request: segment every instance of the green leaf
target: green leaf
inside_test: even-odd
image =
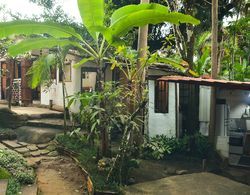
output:
[[[157,4],[150,4],[146,6],[142,4],[138,5],[126,6],[116,11],[112,17],[112,23],[110,27],[106,29],[103,33],[108,42],[112,44],[122,40],[119,38],[123,36],[134,27],[138,27],[143,26],[149,24],[156,24],[164,22],[167,22],[178,25],[180,23],[188,23],[197,25],[201,22],[191,16],[176,12],[169,12],[167,7]]]
[[[63,38],[74,37],[82,41],[82,37],[71,27],[54,23],[48,22],[43,22],[45,23],[30,21],[25,20],[19,21],[21,20],[17,21],[7,22],[0,23],[0,38],[5,38],[11,35],[22,35],[43,34],[48,34],[56,38]]]
[[[90,58],[85,58],[80,61],[72,66],[75,68],[78,68],[83,65],[87,62],[89,61],[93,61],[94,59],[94,57],[88,57]]]
[[[35,61],[32,66],[29,70],[27,74],[30,78],[30,87],[34,89],[35,88],[42,84],[43,84],[47,82],[51,79],[51,69],[56,68],[56,56],[53,54],[49,54],[45,56],[42,56]]]
[[[139,11],[141,11],[149,9],[156,9],[164,13],[169,11],[168,7],[159,4],[153,3],[149,4],[147,4],[131,5],[125,6],[117,10],[112,14],[111,19],[111,25],[118,21],[120,18],[124,17],[129,14]]]
[[[75,46],[76,47],[81,48],[81,44],[80,46],[77,42],[71,41],[67,39],[46,38],[45,38],[31,38],[33,39],[28,39],[20,42],[16,44],[12,45],[8,48],[8,53],[12,56],[16,56],[20,54],[24,54],[26,52],[33,50],[45,48],[51,48],[56,46],[60,46],[63,47],[69,45]]]
[[[82,21],[84,25],[87,29],[91,35],[96,41],[98,38],[99,33],[92,29],[94,27],[104,27],[104,0],[78,0],[78,6],[82,20]]]
[[[183,72],[184,73],[188,71],[188,73],[195,77],[196,77],[200,76],[195,72],[183,66],[182,65],[181,61],[178,61],[174,59],[168,58],[159,57],[158,56],[157,61],[160,62],[170,65],[179,70]]]

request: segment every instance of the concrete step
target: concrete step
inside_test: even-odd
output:
[[[53,128],[48,128],[42,127],[36,126],[38,127],[32,126],[24,126],[16,129],[17,136],[17,140],[20,142],[26,142],[32,144],[44,144],[49,142],[55,138],[56,134],[64,133],[62,132],[64,131],[59,129]]]
[[[38,187],[35,183],[34,185],[23,186],[21,190],[22,193],[20,194],[25,195],[37,195],[38,193]]]
[[[12,141],[6,140],[1,142],[6,146],[11,149],[18,149],[24,147],[22,145],[18,144],[19,143],[15,140],[10,140]]]
[[[34,114],[30,114],[28,115],[28,119],[32,120],[35,119],[44,119],[48,118],[57,119],[63,119],[64,115],[63,113],[59,112],[57,113],[48,113]]]
[[[7,188],[8,184],[8,180],[0,180],[0,195],[6,195]]]
[[[54,128],[63,130],[64,128],[64,120],[62,119],[50,119],[44,118],[42,119],[28,120],[26,124],[29,126],[39,127]],[[71,129],[73,124],[72,123],[71,121],[67,120],[67,121],[66,125],[67,129]]]

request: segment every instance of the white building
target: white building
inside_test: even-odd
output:
[[[150,136],[154,136],[158,134],[163,134],[172,137],[180,137],[185,133],[190,133],[195,131],[199,131],[204,135],[208,136],[209,132],[210,118],[210,107],[211,87],[216,86],[216,112],[214,113],[216,118],[215,137],[214,137],[216,148],[223,157],[228,158],[231,164],[237,164],[244,158],[249,158],[250,154],[250,84],[245,82],[226,81],[206,79],[182,77],[183,76],[165,76],[167,77],[149,78],[149,101],[148,124],[148,133]],[[196,94],[196,98],[192,97]],[[189,98],[190,94],[192,98]]]

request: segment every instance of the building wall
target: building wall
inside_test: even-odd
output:
[[[162,134],[166,135],[170,137],[176,137],[176,112],[175,107],[176,109],[175,100],[175,84],[173,83],[169,83],[169,112],[167,113],[155,113],[154,107],[155,105],[155,81],[153,80],[149,80],[149,100],[148,121],[148,135],[152,137],[156,135],[160,135]]]
[[[229,105],[229,109],[230,113],[229,118],[241,118],[248,104],[250,105],[250,96],[249,98],[250,91],[242,90],[218,90],[217,93],[217,98],[224,99],[226,99],[226,103]]]
[[[62,84],[59,80],[59,70],[57,70],[57,78],[54,82],[49,88],[45,88],[43,85],[41,88],[41,104],[44,105],[49,105],[51,99],[53,102],[53,106],[60,108],[64,107],[63,106],[63,101]],[[79,68],[77,69],[72,66],[77,63],[80,59],[72,55],[67,55],[66,59],[71,62],[71,81],[65,83],[67,91],[67,95],[69,96],[80,91],[81,89],[81,69]],[[75,112],[79,109],[78,108],[79,105],[73,105],[71,109],[71,111]]]
[[[216,148],[222,156],[228,158],[229,156],[229,137],[227,133],[228,130],[226,125],[225,129],[221,129],[224,127],[224,117],[222,116],[227,113],[226,109],[229,113],[227,118],[241,118],[248,104],[250,104],[250,99],[249,95],[250,91],[240,90],[234,90],[222,89],[218,88],[216,93],[218,99],[222,99],[226,100],[226,106],[217,105],[216,110],[217,108],[216,114],[217,112],[216,120],[217,118],[216,125],[216,136],[215,140]],[[210,108],[210,87],[201,86],[200,95],[200,130],[203,135],[208,135],[209,122]],[[225,111],[225,114],[221,113]]]

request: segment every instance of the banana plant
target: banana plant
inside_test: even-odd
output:
[[[133,28],[143,26],[149,24],[156,24],[166,22],[178,25],[180,23],[188,23],[198,25],[199,21],[191,16],[176,12],[170,12],[168,7],[154,3],[150,4],[128,5],[116,10],[111,17],[111,21],[109,26],[104,25],[105,12],[104,7],[104,0],[78,0],[78,7],[83,23],[96,45],[93,48],[82,36],[69,26],[48,22],[19,21],[0,23],[0,39],[13,35],[24,35],[25,37],[23,41],[17,42],[9,47],[8,50],[9,55],[14,56],[25,53],[32,50],[45,48],[62,47],[71,48],[78,51],[81,55],[86,56],[74,66],[79,67],[88,61],[93,61],[99,66],[98,77],[98,89],[102,91],[102,86],[101,82],[104,78],[103,69],[103,64],[108,50],[110,46],[115,46],[123,45],[123,37]],[[102,153],[105,154],[108,146],[106,142],[105,144],[106,148],[102,148]],[[104,131],[104,138],[108,134]],[[32,39],[30,35],[36,35]]]

